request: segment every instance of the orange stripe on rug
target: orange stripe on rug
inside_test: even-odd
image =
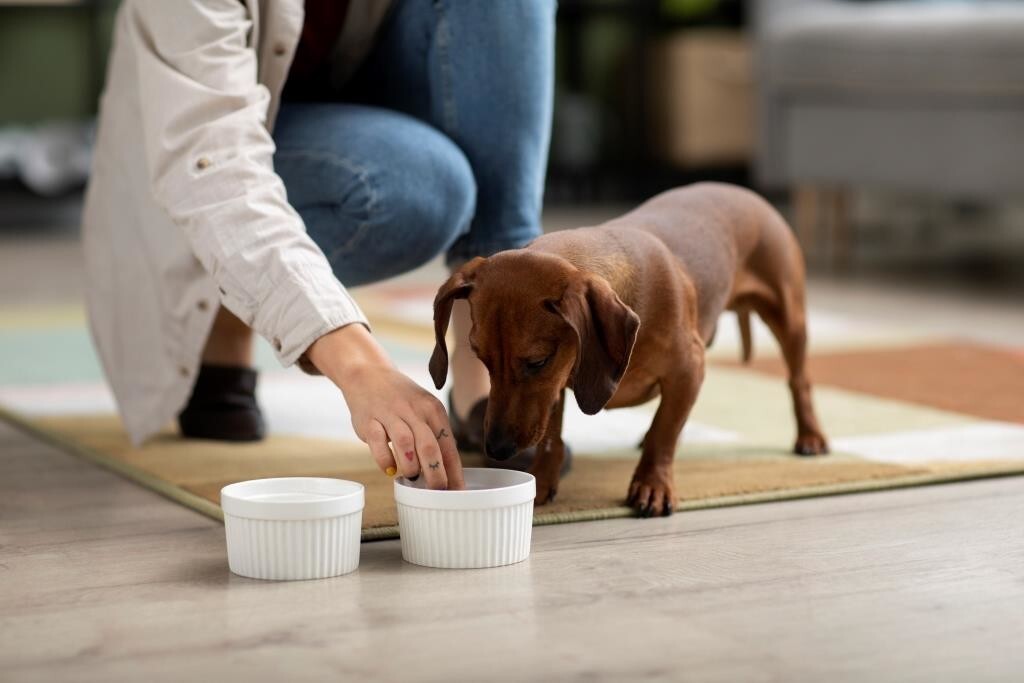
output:
[[[866,350],[817,354],[809,357],[808,366],[813,382],[933,407],[988,419],[1024,423],[1024,350],[992,347],[977,344],[952,342],[901,348]],[[785,376],[785,366],[779,358],[761,358],[752,362],[749,368],[772,375]],[[738,365],[726,361],[724,365]]]

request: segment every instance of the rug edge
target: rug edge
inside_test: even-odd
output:
[[[38,426],[30,420],[5,407],[0,404],[0,418],[12,426],[65,452],[87,460],[184,506],[217,521],[223,522],[223,512],[219,506],[183,488],[160,479],[140,469],[104,455],[86,446],[76,443],[57,432]]]

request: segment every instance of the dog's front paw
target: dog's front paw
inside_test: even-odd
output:
[[[632,506],[640,517],[667,516],[672,514],[676,499],[674,484],[674,476],[671,466],[646,469],[639,466],[631,482],[627,499],[627,505]]]
[[[535,477],[536,483],[536,490],[535,505],[542,505],[554,501],[557,494],[560,480],[560,471],[562,460],[561,453],[548,451],[538,451],[533,462],[527,471]]]
[[[815,432],[799,435],[794,446],[794,453],[803,456],[811,456],[828,454],[829,450],[827,442],[825,438],[822,434]]]
[[[538,476],[536,479],[536,490],[535,505],[542,505],[554,501],[557,494],[558,486],[558,479],[556,478],[553,482],[547,481],[543,478]]]

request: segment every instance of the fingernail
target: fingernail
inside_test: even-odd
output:
[[[392,477],[396,475],[397,471],[396,467],[392,466],[387,468],[386,467],[385,473],[390,477]]]

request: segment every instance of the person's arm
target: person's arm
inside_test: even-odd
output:
[[[423,409],[431,400],[430,418],[434,423],[439,402],[396,370],[366,328],[363,313],[335,277],[326,258],[306,232],[300,217],[287,201],[284,185],[273,169],[274,144],[266,123],[270,94],[258,81],[258,60],[249,40],[252,27],[245,4],[236,0],[127,0],[124,17],[138,54],[139,112],[146,141],[144,148],[152,195],[186,236],[196,256],[218,285],[223,305],[256,332],[270,341],[283,365],[293,365],[308,350],[310,361],[341,388],[350,404],[357,433],[370,444],[381,469],[389,468],[374,424],[390,426],[389,436],[398,446],[398,466],[404,474],[416,474],[422,461],[428,484],[435,488],[448,484],[445,469],[454,468],[452,486],[461,484],[461,467],[442,437],[428,440],[423,433],[434,428]],[[399,416],[414,436],[416,462],[406,459],[407,438],[393,417]],[[433,434],[450,433],[446,418]],[[444,452],[445,458],[432,468],[434,455]]]

